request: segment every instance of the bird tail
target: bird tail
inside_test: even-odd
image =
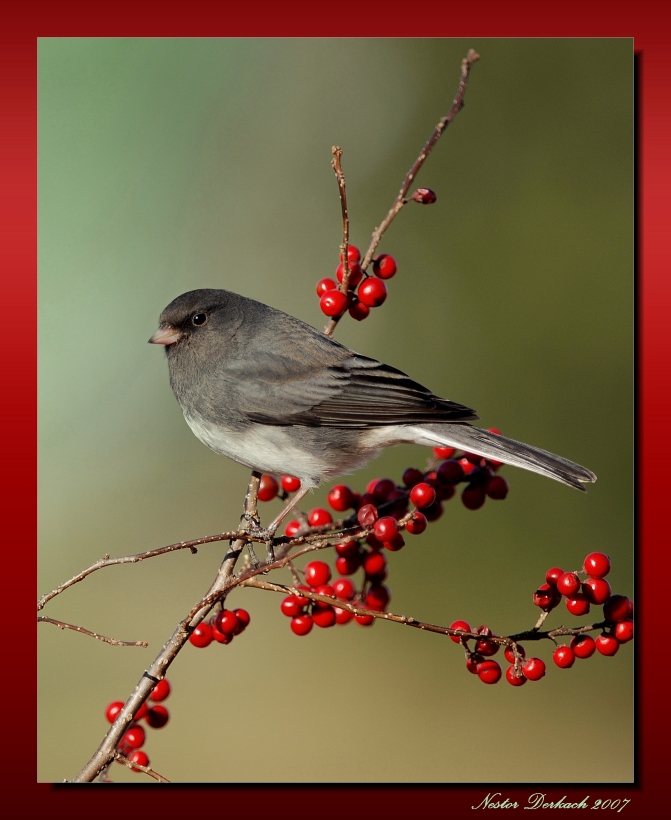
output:
[[[529,470],[554,479],[585,492],[582,484],[596,481],[596,475],[589,470],[574,462],[544,450],[465,423],[446,423],[417,426],[411,428],[415,436],[414,443],[430,446],[445,446],[456,447],[469,452]]]

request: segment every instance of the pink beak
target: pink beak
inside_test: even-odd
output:
[[[171,325],[166,323],[159,326],[158,330],[153,335],[148,341],[153,344],[159,344],[167,346],[177,342],[181,337],[181,332],[176,328]]]

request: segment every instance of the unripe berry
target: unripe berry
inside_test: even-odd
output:
[[[393,277],[397,271],[397,267],[394,258],[386,254],[380,254],[373,261],[373,270],[376,276],[382,279],[389,279]]]
[[[539,658],[532,657],[524,662],[523,661],[522,668],[523,673],[528,680],[536,681],[540,679],[545,675],[546,669],[545,663]]]
[[[616,637],[610,633],[603,633],[598,636],[595,642],[597,651],[606,656],[612,656],[618,652],[620,644]]]
[[[329,565],[322,561],[312,561],[306,565],[304,572],[307,584],[314,588],[328,583],[331,578],[331,571]]]
[[[553,662],[560,668],[568,668],[572,667],[575,661],[575,655],[570,646],[563,645],[556,648],[553,653]]]
[[[337,317],[343,314],[347,308],[347,296],[339,290],[330,290],[323,293],[320,299],[320,307],[323,313],[330,317]]]
[[[570,642],[570,646],[577,658],[585,659],[591,656],[596,651],[596,645],[594,640],[589,634],[575,635]]]
[[[315,508],[308,513],[308,522],[311,527],[320,527],[325,526],[333,522],[333,518],[328,510],[321,508]]]
[[[279,491],[279,487],[277,482],[271,475],[262,475],[260,481],[258,492],[258,500],[265,502],[273,500],[277,495]]]
[[[283,475],[281,479],[281,483],[283,488],[286,492],[294,492],[300,489],[301,483],[299,479],[295,477],[287,475]]]
[[[599,552],[591,552],[585,559],[583,567],[585,571],[594,578],[603,578],[607,575],[611,568],[610,558],[606,554]]]
[[[341,512],[354,507],[354,492],[346,485],[340,484],[334,486],[329,492],[327,498],[329,505],[335,510]]]
[[[387,297],[387,290],[384,282],[380,279],[370,277],[359,286],[358,293],[358,298],[361,303],[369,307],[376,307],[382,305]],[[325,298],[323,295],[322,300]]]
[[[463,630],[467,632],[471,631],[470,625],[465,621],[461,620],[457,620],[452,623],[449,628],[455,630]],[[450,635],[450,640],[456,643],[461,643],[462,637]]]
[[[291,629],[296,635],[301,636],[308,634],[312,630],[313,624],[313,618],[309,615],[300,615],[292,618],[290,625]]]
[[[568,597],[579,591],[581,587],[580,580],[576,574],[571,572],[566,572],[557,579],[557,588],[560,593]]]

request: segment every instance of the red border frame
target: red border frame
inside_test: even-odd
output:
[[[424,4],[421,15],[413,15],[408,6],[346,0],[317,8],[265,3],[229,8],[195,0],[187,4],[119,1],[111,6],[69,2],[5,6],[1,48],[4,179],[2,203],[5,339],[6,395],[2,405],[5,460],[3,496],[11,498],[12,517],[4,562],[13,583],[5,589],[13,622],[33,605],[36,551],[27,551],[26,531],[35,531],[36,324],[29,306],[36,304],[36,39],[41,36],[448,36],[634,36],[638,70],[638,170],[639,450],[641,483],[639,498],[640,593],[649,574],[662,575],[667,526],[660,490],[670,447],[654,433],[665,425],[665,399],[669,393],[667,369],[670,336],[666,319],[670,287],[665,280],[669,259],[668,244],[671,130],[669,32],[670,7],[646,0],[634,4],[566,1],[554,7],[527,0],[505,3],[483,0],[472,6],[442,2]],[[170,818],[216,806],[241,818],[269,812],[277,819],[294,817],[301,806],[354,806],[361,816],[384,813],[385,818],[437,815],[468,816],[490,789],[486,786],[278,787],[210,787],[170,786],[158,791],[135,785],[131,804],[123,786],[107,787],[103,801],[85,788],[41,785],[34,783],[33,742],[29,718],[21,708],[7,709],[19,696],[24,703],[32,702],[36,665],[31,645],[8,633],[3,654],[11,660],[2,678],[4,711],[5,801],[12,817],[113,817],[151,811]],[[645,660],[653,654],[652,641],[639,630],[639,730],[637,782],[636,786],[490,787],[522,805],[532,791],[546,791],[549,799],[579,800],[587,794],[598,797],[631,797],[629,812],[648,818],[664,816],[667,736],[659,721],[666,715],[662,675]],[[662,623],[661,601],[640,596],[639,624]]]

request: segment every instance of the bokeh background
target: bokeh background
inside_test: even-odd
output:
[[[107,554],[123,555],[227,529],[237,523],[249,471],[210,452],[190,432],[170,391],[163,351],[146,344],[162,308],[178,294],[197,287],[231,288],[322,326],[313,284],[335,270],[341,233],[340,205],[330,163],[332,144],[343,146],[354,244],[364,248],[420,148],[454,97],[461,59],[471,46],[480,52],[464,107],[417,179],[438,193],[437,205],[406,207],[382,242],[400,265],[386,304],[363,323],[343,320],[336,338],[359,351],[389,362],[446,397],[476,408],[485,425],[577,460],[600,476],[586,495],[515,468],[503,468],[512,488],[508,498],[471,513],[454,498],[442,519],[390,560],[391,610],[444,625],[459,617],[504,634],[530,627],[538,616],[530,596],[550,566],[578,569],[586,552],[598,549],[611,554],[613,591],[633,594],[633,45],[631,39],[505,40],[42,39],[39,44],[40,482],[40,594]],[[253,626],[229,647],[186,648],[169,672],[171,723],[148,738],[146,749],[156,769],[174,781],[531,782],[630,781],[633,777],[633,647],[627,644],[614,658],[595,657],[562,671],[550,664],[550,644],[537,652],[549,663],[546,679],[520,688],[484,685],[466,672],[460,648],[438,636],[379,622],[369,630],[353,625],[294,637],[276,594],[241,589],[228,602],[249,609]],[[208,587],[224,548],[214,543],[193,556],[186,552],[97,573],[51,603],[45,613],[121,639],[147,639],[151,648],[115,648],[44,624],[39,630],[39,780],[57,781],[74,776],[103,738],[107,702],[125,698],[175,625]],[[408,465],[424,466],[427,451],[410,447],[391,449],[350,481],[359,490],[374,476],[399,476]],[[113,780],[138,782],[141,777],[115,765]],[[561,608],[548,623],[579,623]],[[262,509],[266,521],[279,509],[275,501]]]

